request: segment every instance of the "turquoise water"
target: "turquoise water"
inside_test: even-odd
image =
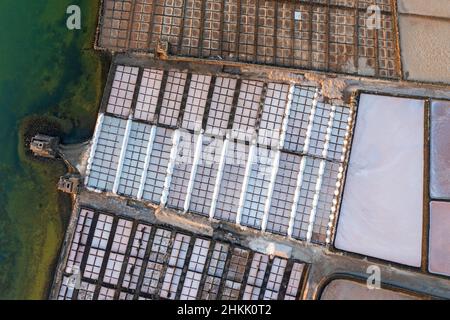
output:
[[[99,2],[90,0],[0,0],[0,225],[0,299],[45,298],[51,273],[64,232],[64,222],[67,218],[68,209],[61,206],[64,200],[56,191],[55,184],[63,169],[61,165],[35,161],[25,156],[20,129],[25,118],[34,115],[50,117],[57,120],[63,129],[62,135],[66,143],[91,136],[101,92],[102,74],[102,64],[100,58],[92,49]],[[82,30],[70,31],[66,28],[66,8],[72,4],[78,4],[82,10]]]

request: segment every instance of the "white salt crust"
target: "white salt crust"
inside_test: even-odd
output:
[[[423,203],[423,169],[424,101],[363,94],[360,99],[355,133],[335,241],[335,246],[340,249],[415,267],[419,267],[421,263]]]

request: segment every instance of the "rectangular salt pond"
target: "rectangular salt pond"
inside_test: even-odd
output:
[[[450,203],[434,201],[430,203],[430,228],[429,251],[429,271],[433,273],[450,276],[450,236],[449,238],[450,230]]]
[[[416,267],[421,265],[423,203],[424,111],[424,102],[419,100],[362,94],[360,98],[356,127],[336,236],[335,246],[339,249]]]
[[[321,295],[321,300],[416,300],[420,298],[409,294],[405,292],[397,291],[385,288],[381,288],[377,290],[371,290],[366,284],[353,280],[337,279],[330,282],[324,289]]]
[[[330,217],[339,169],[343,166],[344,152],[344,140],[349,129],[350,107],[326,104],[318,88],[279,83],[219,77],[172,69],[165,70],[118,66],[113,79],[119,81],[116,89],[126,89],[129,93],[115,92],[121,98],[131,94],[136,99],[130,109],[108,109],[99,118],[89,161],[86,184],[92,190],[107,192],[155,204],[182,211],[187,211],[207,217],[233,222],[249,227],[322,244],[329,242]],[[255,163],[249,164],[250,141],[257,128],[258,134],[255,147],[257,155],[264,150],[269,154],[255,157]],[[209,154],[211,137],[222,137],[213,141],[226,140],[224,145],[211,144],[215,150],[214,162],[206,164],[200,160]],[[301,168],[287,168],[289,160],[305,164]],[[197,137],[200,124],[205,131],[200,142]],[[232,129],[232,136],[225,139],[224,129]],[[181,135],[186,129],[191,133]],[[249,176],[245,177],[247,167]]]
[[[431,124],[430,145],[431,149],[430,156],[430,193],[432,198],[443,199],[450,199],[450,101],[433,101],[431,107]]]
[[[194,234],[188,235],[180,231],[166,229],[160,226],[150,225],[86,209],[81,209],[65,270],[59,290],[58,299],[76,300],[89,299],[99,300],[108,299],[141,299],[158,298],[194,300],[227,299],[242,299],[246,300],[263,298],[292,300],[298,298],[302,288],[302,281],[307,265],[300,261],[261,254],[246,248],[237,247],[210,237],[200,237]],[[74,290],[70,278],[74,269],[80,270],[81,290]],[[74,250],[86,258],[76,262],[72,260]],[[282,291],[282,283],[288,286]]]

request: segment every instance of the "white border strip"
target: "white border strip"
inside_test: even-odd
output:
[[[325,160],[321,160],[319,167],[318,176],[316,182],[315,188],[315,192],[313,198],[312,206],[309,217],[309,221],[306,238],[307,242],[311,242],[316,213],[322,184],[323,176],[325,168],[325,164],[326,164]]]
[[[190,175],[189,184],[188,184],[186,196],[184,204],[184,212],[186,213],[189,209],[190,201],[192,196],[192,192],[194,187],[195,179],[196,174],[199,161],[202,153],[203,135],[203,131],[201,131],[198,136],[194,155],[193,162]]]
[[[248,158],[245,172],[241,191],[239,204],[238,211],[236,217],[236,225],[240,225],[242,214],[243,209],[245,201],[247,189],[248,187],[249,178],[253,163],[256,150],[256,141],[252,141],[251,145],[250,146]]]
[[[172,142],[173,143],[172,148],[170,154],[169,162],[166,171],[166,175],[163,189],[160,202],[161,207],[165,207],[168,198],[173,172],[178,151],[178,147],[180,140],[180,132],[179,130],[175,130],[173,135]]]
[[[118,190],[123,168],[125,156],[132,124],[132,118],[130,117],[127,121],[127,123],[123,140],[120,155],[117,169],[114,183],[112,192],[116,195]]]
[[[342,148],[341,164],[339,168],[339,172],[337,176],[336,187],[332,204],[327,231],[326,244],[330,244],[332,240],[333,229],[334,225],[334,221],[337,213],[338,199],[341,189],[342,184],[344,179],[344,167],[346,159],[348,147],[351,135],[351,128],[353,124],[354,118],[353,120],[355,109],[354,111],[355,105],[350,106],[349,114],[347,120],[348,126],[347,124],[346,130],[343,149]]]
[[[337,210],[338,198],[340,191],[341,184],[343,179],[343,175],[344,169],[343,165],[341,164],[339,168],[339,171],[337,177],[336,188],[334,192],[334,197],[332,201],[331,214],[330,212],[328,227],[326,233],[326,244],[331,244],[332,228],[333,228]]]
[[[292,238],[296,214],[299,201],[301,188],[306,165],[306,157],[303,156],[301,159],[299,172],[297,176],[297,182],[295,191],[294,196],[294,200],[292,205],[289,223],[287,235],[290,238]]]
[[[92,168],[92,165],[97,147],[98,142],[101,130],[103,125],[104,119],[104,113],[100,113],[98,117],[94,132],[94,135],[92,139],[92,143],[89,157],[87,162],[86,173],[85,186],[87,186],[88,188],[90,172]]]
[[[225,164],[226,156],[226,154],[228,150],[229,141],[228,136],[224,141],[223,143],[221,155],[216,179],[215,184],[213,195],[211,201],[211,205],[209,215],[210,220],[214,219],[214,214],[216,209],[217,201],[219,195],[221,183],[223,176],[223,172]]]
[[[153,149],[153,146],[156,134],[157,127],[156,126],[152,126],[150,135],[147,147],[147,150],[145,159],[144,166],[140,182],[140,186],[138,191],[137,198],[138,200],[142,200],[144,190],[146,182],[147,175],[150,162],[150,156]]]

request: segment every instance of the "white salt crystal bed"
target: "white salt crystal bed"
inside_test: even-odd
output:
[[[421,265],[423,201],[423,167],[424,101],[417,100],[362,94],[360,99],[355,132],[335,242],[336,247],[343,250],[411,266],[417,267]]]

